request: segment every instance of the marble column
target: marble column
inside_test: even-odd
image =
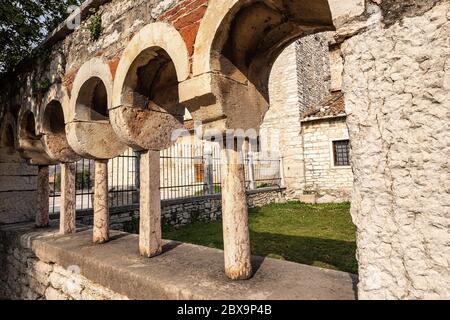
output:
[[[93,242],[96,244],[101,244],[109,241],[109,201],[108,197],[109,193],[108,186],[108,160],[95,160],[95,175],[94,198],[94,215],[93,238]]]
[[[60,234],[66,235],[67,234],[72,234],[76,232],[76,165],[72,163],[61,164],[61,198],[60,221]]]
[[[140,220],[139,243],[139,247],[141,255],[149,258],[161,254],[162,250],[161,210],[160,175],[160,151],[146,151],[141,154],[140,167]]]
[[[247,203],[245,183],[245,173],[244,164],[240,153],[235,146],[234,148],[222,148],[222,164],[221,168],[222,176],[222,205],[224,250],[225,258],[225,270],[227,277],[233,280],[243,280],[248,279],[253,275],[251,261],[251,255]]]
[[[38,166],[37,189],[37,207],[36,222],[36,227],[41,228],[47,227],[49,224],[49,166]]]

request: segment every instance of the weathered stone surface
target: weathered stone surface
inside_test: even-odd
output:
[[[51,238],[34,241],[34,249],[38,257],[47,261],[54,261],[61,266],[79,265],[82,276],[115,292],[127,296],[132,299],[224,299],[228,300],[257,299],[355,299],[354,277],[349,274],[270,259],[253,258],[253,264],[258,267],[255,275],[250,281],[231,282],[223,276],[223,251],[185,244],[165,242],[163,254],[152,259],[140,257],[136,249],[139,237],[113,232],[111,242],[102,246],[90,246],[90,231],[71,236]]]
[[[141,154],[140,168],[141,172],[140,217],[139,244],[139,250],[142,255],[150,258],[159,255],[162,251],[161,209],[160,175],[160,155],[159,151],[148,151]]]
[[[64,268],[56,264],[39,260],[32,251],[22,245],[19,238],[24,238],[35,239],[43,235],[49,236],[48,231],[42,231],[36,232],[31,225],[27,226],[28,231],[24,234],[16,231],[24,227],[24,225],[4,226],[0,233],[0,238],[3,245],[0,249],[0,267],[2,271],[0,275],[0,298],[5,299],[24,300],[39,300],[43,299],[54,300],[80,300],[84,299],[117,300],[122,300],[127,298],[99,285],[92,282],[81,275],[79,268],[75,265]],[[9,253],[8,257],[3,259],[5,253]],[[57,232],[51,232],[50,236],[55,235]]]
[[[101,244],[109,241],[110,234],[109,233],[109,212],[108,189],[108,162],[106,161],[97,160],[95,163],[95,174],[94,197],[94,218],[93,241],[96,244]]]
[[[24,126],[22,122],[26,110],[38,116],[43,113],[42,95],[34,87],[35,82],[48,79],[53,83],[62,82],[71,98],[71,106],[63,106],[68,117],[69,143],[77,153],[87,157],[105,159],[113,155],[118,142],[111,127],[92,119],[76,119],[80,88],[92,77],[98,77],[106,83],[107,99],[111,98],[114,79],[121,54],[134,35],[155,19],[172,24],[182,37],[189,56],[189,80],[180,83],[180,101],[189,108],[194,118],[207,121],[205,128],[221,133],[228,128],[258,129],[268,108],[268,79],[272,64],[282,49],[298,37],[338,27],[335,39],[337,46],[343,41],[344,79],[356,182],[353,199],[353,216],[358,228],[359,261],[361,266],[361,290],[363,298],[417,298],[448,297],[448,202],[448,123],[448,9],[448,0],[393,1],[387,0],[365,1],[358,0],[332,1],[267,1],[218,0],[200,1],[187,0],[155,2],[125,0],[95,1],[95,8],[102,4],[96,14],[102,16],[104,29],[99,41],[91,41],[87,25],[91,21],[85,5],[82,25],[71,33],[63,25],[47,43],[50,48],[50,59],[38,59],[29,72],[17,74],[2,88],[0,116],[2,122],[7,113],[19,119],[19,152],[34,165],[50,164],[35,131],[43,126],[40,118],[35,125]],[[74,120],[96,122],[71,129]],[[83,101],[88,106],[93,100],[88,89]],[[6,205],[1,204],[2,211],[15,208],[9,200]],[[11,156],[0,153],[0,162]],[[83,116],[93,114],[87,107]],[[12,294],[18,297],[23,289]],[[8,286],[15,282],[9,279]]]
[[[359,293],[361,298],[417,299],[450,298],[450,273],[449,263],[450,249],[449,216],[450,196],[448,187],[450,150],[449,123],[449,80],[450,38],[449,5],[447,1],[422,15],[406,19],[387,28],[376,27],[345,42],[343,48],[345,62],[344,89],[346,93],[349,131],[352,141],[352,160],[356,178],[353,196],[352,216],[358,229],[358,254],[360,277]]]
[[[81,157],[73,151],[73,150],[69,145],[65,132],[61,134],[44,134],[42,138],[43,143],[45,147],[46,152],[50,158],[61,163],[67,163],[79,161]]]
[[[249,279],[253,273],[251,262],[251,255],[247,205],[246,196],[244,166],[241,160],[241,153],[232,149],[223,149],[221,153],[222,165],[221,172],[222,184],[222,207],[223,235],[225,259],[225,273],[230,279],[237,280]]]
[[[110,159],[122,154],[126,150],[126,146],[117,139],[110,123],[106,121],[101,122],[97,121],[95,122],[75,122],[66,124],[67,136],[70,146],[74,149],[76,153],[86,158],[93,159]]]
[[[70,234],[76,232],[76,165],[72,163],[67,164],[61,164],[61,204],[62,204],[60,212],[60,234]]]
[[[110,111],[111,120],[120,131],[119,135],[124,143],[137,150],[164,150],[170,147],[174,142],[172,138],[173,132],[183,128],[181,116],[175,116],[153,103],[148,109],[143,109],[132,107],[119,107]]]
[[[49,189],[49,166],[39,166],[38,170],[37,183],[37,202],[36,219],[35,223],[37,227],[47,227],[49,224],[49,194],[50,196]]]

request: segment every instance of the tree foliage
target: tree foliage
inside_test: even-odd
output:
[[[70,5],[78,5],[84,1],[80,0],[0,0],[0,73],[13,70],[21,60],[30,54],[34,48],[42,42],[48,33],[58,26],[69,14],[67,10]]]

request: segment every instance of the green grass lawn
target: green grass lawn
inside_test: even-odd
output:
[[[250,210],[250,223],[252,254],[267,257],[286,260],[314,266],[344,271],[357,274],[355,230],[349,211],[351,205],[345,204],[309,205],[296,202],[291,202],[286,204],[274,204],[262,208]],[[216,248],[223,249],[222,232],[222,226],[221,221],[206,223],[199,223],[187,226],[177,230],[166,227],[164,231],[164,238],[173,240]]]

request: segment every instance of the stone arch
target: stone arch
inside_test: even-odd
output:
[[[48,165],[56,163],[47,155],[45,148],[41,140],[41,136],[38,132],[35,114],[31,110],[26,108],[22,108],[19,113],[17,129],[18,145],[18,150],[22,157],[27,160],[30,164],[35,165]]]
[[[333,29],[333,15],[328,0],[302,0],[278,1],[234,0],[211,0],[211,4],[202,21],[197,35],[193,59],[193,75],[195,76],[221,69],[220,57],[216,53],[221,46],[225,45],[229,34],[234,32],[240,32],[239,28],[247,31],[246,38],[240,43],[244,45],[244,51],[258,51],[252,45],[264,38],[262,45],[263,51],[273,49],[274,53],[279,52],[294,40],[304,34]],[[233,25],[236,19],[242,20]]]
[[[46,151],[49,156],[56,161],[63,163],[68,163],[77,161],[81,158],[73,151],[68,142],[65,127],[66,122],[69,117],[68,112],[69,99],[66,90],[60,85],[54,85],[45,96],[42,103],[43,109],[41,110],[39,123],[40,125],[41,139],[44,145]]]
[[[183,121],[184,109],[179,102],[179,94],[178,83],[189,78],[189,61],[187,48],[181,36],[174,27],[166,23],[158,22],[146,26],[133,38],[125,50],[118,65],[114,86],[113,105],[110,111],[112,125],[123,142],[137,150],[159,150],[167,148],[172,144],[171,137],[172,131],[180,127]]]
[[[196,41],[193,59],[193,79],[183,82],[180,92],[183,102],[193,114],[194,118],[222,131],[229,129],[258,130],[269,107],[269,93],[268,84],[273,63],[282,51],[295,40],[307,35],[319,32],[334,30],[333,17],[327,0],[266,0],[262,1],[252,0],[212,0],[213,5],[209,6],[200,26]],[[207,104],[211,108],[203,108]]]
[[[160,22],[156,22],[148,25],[141,29],[133,38],[125,49],[120,60],[116,73],[114,84],[113,104],[112,108],[118,107],[123,105],[127,90],[131,90],[135,89],[126,87],[136,85],[137,78],[130,79],[130,72],[144,65],[162,49],[167,54],[173,62],[176,72],[178,81],[181,82],[185,80],[189,77],[189,57],[187,48],[183,39],[177,30],[171,24]]]
[[[3,118],[0,129],[0,148],[5,148],[9,154],[13,154],[18,147],[19,146],[17,136],[17,130],[16,121],[13,115],[8,112]]]
[[[60,84],[53,84],[44,96],[42,100],[41,105],[40,111],[38,115],[38,120],[37,129],[40,134],[45,133],[45,122],[49,119],[45,120],[45,113],[49,104],[56,103],[60,104],[63,118],[62,120],[64,124],[68,122],[73,117],[70,113],[70,107],[69,109],[70,99],[68,93],[64,86]]]
[[[69,112],[71,119],[66,125],[67,139],[70,146],[75,152],[83,157],[93,159],[108,159],[113,158],[123,153],[126,148],[117,138],[110,123],[108,111],[112,103],[113,81],[109,66],[100,58],[94,58],[87,62],[79,69],[74,82],[69,105]]]

